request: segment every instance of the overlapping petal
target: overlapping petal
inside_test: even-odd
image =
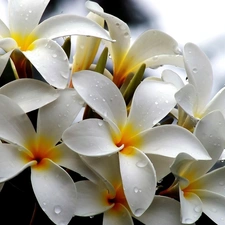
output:
[[[2,74],[10,58],[12,51],[12,50],[2,55],[0,55],[0,76]]]
[[[36,162],[34,161],[29,161],[28,158],[27,154],[23,151],[18,150],[18,147],[13,145],[8,144],[4,144],[0,143],[0,183],[1,183],[10,179],[16,176],[24,170],[30,166],[36,164]]]
[[[41,81],[36,80],[27,78],[28,79],[20,79],[13,81],[10,82],[0,88],[0,94],[5,95],[13,100],[26,112],[28,112],[39,108],[55,100],[58,96],[58,94],[56,90],[49,85]]]
[[[113,207],[114,204],[110,204],[107,200],[108,190],[105,188],[93,183],[89,181],[78,181],[80,182],[76,182],[77,194],[77,205],[76,209],[75,214],[79,216],[93,216],[104,212],[108,210]]]
[[[69,62],[65,52],[62,49],[57,43],[51,40],[47,39],[40,39],[35,41],[29,46],[29,47],[28,51],[24,51],[23,53],[30,61],[43,77],[49,84],[55,87],[60,88],[65,88],[69,81],[70,70],[69,67]],[[52,68],[54,68],[54,73],[52,69]],[[45,60],[40,60],[40,59],[44,59]]]
[[[171,198],[166,197],[162,196],[155,196],[149,208],[140,217],[136,217],[138,220],[145,224],[158,225],[158,224],[175,225],[180,225],[182,224],[180,220],[180,206],[179,202]]]
[[[17,46],[17,44],[15,40],[9,37],[10,38],[6,38],[0,39],[0,48],[4,50],[6,52],[10,51],[16,48]]]
[[[31,180],[33,189],[36,197],[39,204],[42,209],[54,223],[59,224],[68,224],[71,219],[74,215],[76,204],[75,206],[76,201],[77,193],[75,185],[71,177],[61,168],[48,159],[43,159],[41,163],[41,167],[37,166],[32,167],[31,174]]]
[[[0,37],[7,38],[5,37],[10,37],[10,32],[8,28],[2,20],[0,18],[0,28],[1,32]]]
[[[35,137],[35,131],[31,122],[28,117],[25,113],[14,101],[7,97],[3,95],[0,95],[0,127],[4,127],[4,129],[0,129],[0,139],[5,140],[20,146],[24,146],[27,137],[30,137],[31,139]]]
[[[83,102],[82,100],[74,89],[68,89],[70,88],[62,90],[58,90],[59,96],[56,100],[45,106],[41,108],[40,109],[38,113],[37,128],[37,132],[39,135],[48,137],[52,142],[52,146],[56,145],[57,143],[61,138],[62,134],[65,130],[67,128],[71,125],[78,114],[82,108]]]
[[[125,195],[130,208],[135,216],[139,216],[142,215],[151,203],[155,195],[156,179],[155,169],[150,161],[145,154],[135,148],[127,147],[130,149],[125,149],[122,151],[130,152],[130,154],[122,153],[124,152],[119,152],[120,169],[124,190]]]
[[[121,149],[121,147],[117,147],[114,143],[114,142],[108,123],[102,120],[98,119],[88,119],[75,124],[66,130],[63,134],[62,138],[66,145],[73,150],[79,154],[89,156],[99,156],[110,155],[117,152]]]

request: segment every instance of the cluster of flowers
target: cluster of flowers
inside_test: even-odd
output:
[[[49,1],[9,0],[9,28],[0,19],[0,75],[9,61],[16,78],[0,88],[0,183],[3,191],[5,182],[13,178],[30,166],[31,170],[31,184],[38,203],[50,220],[59,225],[67,225],[74,216],[89,217],[103,213],[103,224],[134,225],[132,217],[144,224],[161,224],[174,225],[195,223],[204,212],[216,224],[225,224],[225,168],[212,169],[216,162],[223,158],[223,150],[225,146],[225,90],[221,89],[212,99],[213,72],[207,56],[194,43],[187,43],[181,51],[173,38],[159,30],[147,30],[131,44],[129,26],[115,16],[105,13],[97,3],[86,1],[86,7],[90,12],[87,17],[72,15],[57,15],[38,23]],[[159,77],[144,77],[145,68],[156,68],[162,65],[170,65],[183,68],[187,77],[186,81],[173,70],[165,69]],[[71,64],[69,54],[72,35],[78,35],[76,42],[76,51]],[[37,120],[34,126],[27,113],[34,110],[38,110]],[[69,174],[71,170],[81,175],[84,179],[75,182]],[[113,71],[109,72],[106,67],[106,60],[112,60]],[[170,182],[164,185],[163,180],[169,174],[174,175]],[[53,40],[63,36],[63,46]],[[104,47],[95,64],[92,63],[103,45]],[[35,79],[35,73],[41,75],[42,79]],[[103,27],[106,21],[107,30]]]

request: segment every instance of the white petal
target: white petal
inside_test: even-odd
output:
[[[52,221],[56,224],[68,224],[72,217],[74,216],[76,201],[77,194],[75,185],[71,177],[61,168],[48,159],[44,159],[41,161],[41,165],[34,166],[31,170],[31,181],[34,192],[36,197],[39,204],[42,209]]]
[[[26,112],[28,112],[39,108],[51,102],[57,98],[58,94],[55,89],[50,86],[44,82],[33,79],[26,78],[28,79],[18,79],[6,84],[0,88],[0,94],[1,94],[5,95],[13,100]]]
[[[17,44],[15,40],[11,38],[2,38],[4,39],[0,39],[0,48],[4,50],[6,52],[10,51],[16,48],[17,46]]]
[[[222,167],[217,169],[212,171],[213,172],[208,173],[192,183],[189,187],[191,189],[203,189],[225,196],[224,190],[225,186],[225,176],[224,178],[225,167]]]
[[[121,149],[114,144],[112,133],[111,135],[110,130],[108,123],[102,120],[96,119],[87,119],[73,125],[64,132],[62,138],[65,144],[70,148],[79,154],[89,156],[100,156],[109,155],[119,151]]]
[[[187,224],[191,224],[197,221],[198,220],[202,213],[202,203],[200,198],[194,193],[188,192],[188,191],[184,193],[184,192],[180,190],[180,195],[181,213],[181,217],[182,223]]]
[[[55,87],[60,88],[65,88],[68,83],[70,72],[68,59],[65,53],[59,45],[55,42],[51,40],[45,39],[40,39],[38,40],[33,42],[29,47],[29,51],[22,52],[30,61],[38,71],[49,84]]]
[[[128,210],[121,204],[117,203],[115,207],[105,212],[103,218],[103,225],[126,225],[132,225],[134,224],[131,216]]]
[[[143,150],[147,154],[152,154],[161,155],[169,157],[173,157],[175,158],[178,154],[182,152],[186,153],[190,155],[194,158],[200,160],[209,160],[211,159],[203,145],[200,142],[192,133],[185,129],[179,126],[175,125],[164,125],[162,126],[153,128],[147,132],[139,135],[138,139],[139,141],[134,140],[131,142],[135,143],[137,148]]]
[[[93,171],[86,165],[78,154],[70,149],[63,143],[61,143],[52,149],[53,152],[59,152],[60,157],[53,161],[59,165],[69,169],[75,172],[80,174],[81,176],[85,177],[94,182],[98,181],[99,179]]]
[[[187,43],[184,47],[184,55],[185,67],[187,74],[189,83],[193,85],[196,89],[198,95],[199,103],[198,101],[199,107],[199,108],[203,108],[207,103],[210,99],[213,81],[213,73],[211,65],[209,60],[205,53],[201,51],[197,45],[191,43]]]
[[[112,15],[103,12],[99,9],[99,5],[97,3],[90,1],[86,1],[85,5],[89,10],[104,18],[107,24],[111,38],[117,41],[114,43],[107,42],[106,45],[108,46],[113,62],[114,71],[118,70],[122,62],[122,61],[126,54],[130,46],[130,30],[127,24],[118,18]]]
[[[31,32],[30,36],[30,40],[33,40],[33,37],[44,38],[53,39],[59,37],[74,35],[77,35],[92,36],[100,38],[111,41],[111,39],[107,33],[101,26],[87,18],[75,15],[69,15],[63,14],[65,15],[59,15],[51,17],[52,18],[47,19],[41,23]]]
[[[223,106],[225,103],[225,88],[220,89],[217,93],[210,101],[206,106],[203,114],[206,115],[211,112],[215,110],[220,110],[225,117],[225,110]]]
[[[135,217],[140,221],[145,224],[157,225],[161,224],[172,225],[182,225],[181,221],[180,220],[180,206],[179,202],[171,198],[166,197],[162,196],[155,196],[150,206],[141,217]]]
[[[186,85],[178,91],[175,95],[176,100],[179,105],[188,115],[199,118],[200,116],[201,118],[201,114],[196,114],[197,112],[203,110],[203,108],[199,108],[197,94],[196,90],[194,86],[190,84],[188,84]]]
[[[79,216],[93,216],[101,213],[106,211],[112,207],[114,206],[108,202],[108,190],[89,181],[78,181],[80,182],[76,182],[77,194],[77,198],[76,209],[75,214]]]
[[[54,101],[47,105],[41,108],[38,113],[37,128],[37,133],[42,136],[47,136],[52,142],[52,146],[53,146],[59,141],[61,137],[63,132],[71,125],[81,109],[83,104],[82,100],[74,89],[68,89],[70,88],[62,90],[58,90],[59,97]]]
[[[2,20],[0,18],[0,25],[1,35],[0,36],[5,37],[3,38],[10,37],[10,32],[8,28]]]
[[[49,0],[41,0],[33,2],[29,0],[19,0],[15,1],[11,0],[9,2],[9,24],[11,33],[23,36],[22,35],[26,36],[27,35],[37,26],[46,7],[49,2]]]
[[[158,30],[148,30],[138,37],[131,47],[123,63],[123,67],[129,67],[129,69],[127,72],[131,71],[135,68],[137,68],[147,60],[154,57],[157,58],[157,56],[164,55],[179,55],[180,51],[178,47],[178,43],[171,37],[165,33]],[[158,64],[161,65],[161,62]]]
[[[7,54],[1,55],[0,56],[0,76],[1,76],[10,58],[10,56],[13,50],[10,50],[12,51],[5,53]]]
[[[0,129],[0,138],[23,147],[28,139],[32,139],[34,138],[36,134],[32,124],[28,117],[25,113],[14,101],[7,97],[3,95],[0,95],[0,127],[4,127],[4,129]]]
[[[143,131],[147,130],[151,128],[168,114],[171,110],[176,104],[174,96],[177,90],[172,84],[166,83],[162,81],[144,80],[137,88],[134,94],[127,123],[132,126],[136,134]]]
[[[0,183],[1,183],[10,179],[16,176],[24,170],[30,166],[37,163],[34,161],[29,161],[28,158],[27,154],[22,151],[19,151],[17,147],[13,145],[9,144],[4,144],[0,143]]]
[[[203,208],[203,212],[212,220],[217,224],[221,225],[225,224],[225,219],[224,215],[225,207],[225,197],[216,193],[210,192],[211,191],[206,191],[200,190],[202,191],[195,191],[195,192],[200,198],[202,202]]]
[[[136,217],[142,215],[149,206],[154,198],[156,187],[156,176],[154,168],[152,164],[148,158],[142,152],[138,150],[133,148],[125,149],[127,151],[132,153],[128,154],[119,152],[120,168],[121,174],[124,190],[124,192],[131,210]]]
[[[201,162],[201,164],[196,163],[196,167],[197,171],[202,173],[203,174],[207,172],[217,161],[220,157],[223,151],[225,144],[225,123],[224,118],[220,111],[212,111],[214,112],[210,113],[201,119],[198,123],[196,127],[194,132],[195,136],[199,139],[204,146],[208,153],[212,159],[206,162]]]
[[[179,75],[173,71],[168,69],[167,69],[163,71],[162,74],[162,78],[165,82],[170,83],[171,83],[178,89],[176,90],[180,90],[184,85],[184,82],[183,81]]]
[[[121,93],[115,84],[110,80],[106,77],[101,74],[91,71],[82,71],[74,74],[73,79],[73,83],[74,87],[87,104],[114,127],[118,126],[121,130],[126,122],[127,115],[126,117],[126,105]]]

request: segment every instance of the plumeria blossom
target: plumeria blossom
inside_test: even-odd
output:
[[[59,97],[51,103],[39,109],[37,119],[37,123],[36,132],[28,117],[20,107],[12,100],[4,95],[0,95],[0,126],[5,128],[0,130],[0,139],[4,141],[0,146],[0,183],[7,181],[16,176],[24,170],[29,167],[31,168],[31,182],[37,200],[40,206],[50,219],[56,224],[68,224],[75,212],[76,196],[76,188],[72,179],[65,170],[60,167],[61,166],[75,171],[92,180],[92,172],[85,165],[77,154],[69,149],[65,144],[60,141],[62,133],[67,127],[71,125],[75,117],[81,109],[83,102],[74,89],[66,89],[60,91]]]
[[[135,92],[128,117],[125,102],[120,91],[114,83],[109,79],[101,74],[90,71],[82,71],[74,74],[73,79],[73,86],[86,103],[103,119],[87,119],[73,125],[65,131],[62,137],[67,146],[79,154],[86,156],[98,157],[118,153],[120,165],[120,171],[125,194],[130,208],[134,215],[139,216],[148,208],[154,197],[157,179],[156,174],[161,177],[168,173],[168,164],[181,152],[185,152],[197,159],[210,159],[206,151],[199,141],[188,131],[178,126],[167,125],[153,128],[159,121],[167,115],[176,103],[174,97],[176,90],[173,85],[164,82],[154,81],[143,81],[138,87]],[[132,193],[135,186],[143,191],[137,197]],[[153,166],[147,155],[151,155],[154,162]],[[157,166],[156,173],[154,166]]]
[[[213,76],[212,68],[210,62],[205,53],[200,50],[199,47],[192,43],[187,43],[184,47],[184,62],[188,80],[188,84],[187,84],[177,92],[175,96],[177,101],[180,108],[179,113],[178,124],[187,128],[191,130],[198,120],[202,118],[209,113],[215,110],[220,110],[225,116],[225,110],[224,106],[225,102],[225,88],[221,89],[212,99]]]
[[[121,86],[127,76],[131,73],[136,73],[139,68],[142,64],[146,64],[147,67],[155,68],[162,65],[170,64],[183,67],[183,61],[177,42],[173,38],[166,34],[160,31],[156,30],[149,30],[144,33],[132,44],[130,38],[130,30],[127,24],[118,18],[112,15],[105,13],[99,9],[99,7],[97,3],[91,1],[87,1],[86,6],[89,10],[105,19],[108,27],[111,38],[117,41],[114,43],[105,43],[109,50],[113,63],[113,80],[119,88]]]
[[[179,225],[181,224],[179,216],[179,202],[170,198],[162,196],[155,196],[149,208],[139,217],[135,217],[132,213],[130,209],[125,196],[120,173],[118,155],[114,154],[110,156],[105,156],[101,158],[101,163],[99,163],[99,158],[93,157],[81,157],[85,162],[92,167],[101,178],[98,182],[84,181],[76,182],[77,191],[77,208],[76,215],[81,216],[92,216],[103,213],[103,224],[106,225],[112,224],[125,225],[134,225],[132,217],[134,217],[145,224],[158,224]],[[142,190],[135,187],[132,194],[138,197],[141,194]]]
[[[60,37],[71,35],[75,35],[94,36],[99,38],[103,38],[110,41],[111,39],[103,28],[87,18],[74,15],[60,15],[54,16],[38,24],[45,9],[50,0],[42,0],[34,2],[27,0],[9,0],[8,6],[9,12],[9,29],[0,19],[0,48],[4,50],[5,54],[1,55],[0,60],[0,73],[1,75],[10,57],[14,63],[19,76],[24,76],[28,61],[32,64],[49,84],[58,88],[65,88],[68,82],[70,71],[68,58],[63,50],[53,39]]]
[[[211,171],[213,172],[206,173],[209,171],[219,158],[225,146],[225,139],[224,135],[225,129],[225,123],[223,115],[219,111],[215,111],[208,114],[199,121],[194,132],[197,138],[200,140],[207,150],[212,159],[208,161],[201,160],[197,161],[185,153],[180,153],[171,167],[171,171],[175,176],[175,182],[169,189],[163,192],[175,197],[177,194],[179,196],[181,207],[181,213],[182,223],[189,224],[197,221],[203,212],[217,224],[225,224],[224,212],[225,208],[225,193],[224,189],[225,185],[225,179],[224,175],[225,169],[224,167]]]

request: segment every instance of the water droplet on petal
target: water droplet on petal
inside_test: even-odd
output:
[[[99,121],[98,124],[100,127],[104,124],[103,123],[102,121]]]
[[[197,73],[198,72],[197,68],[194,68],[192,69],[193,73]]]
[[[198,213],[201,212],[201,208],[202,210],[201,206],[196,206],[194,209],[194,211]]]
[[[142,161],[138,161],[136,164],[136,166],[142,168],[146,166],[147,166],[148,162],[147,160],[140,160]]]
[[[220,181],[219,184],[220,186],[224,186],[225,184],[225,182],[224,181]]]
[[[52,57],[55,58],[57,57],[57,54],[53,54]]]
[[[144,213],[145,209],[141,208],[139,208],[135,210],[135,214],[136,216],[140,216]]]
[[[194,220],[190,218],[186,218],[184,221],[184,223],[190,224],[196,222]]]
[[[139,189],[136,187],[134,187],[134,192],[137,193],[139,192]]]
[[[55,214],[60,214],[62,210],[60,206],[58,205],[54,207],[54,210]]]

